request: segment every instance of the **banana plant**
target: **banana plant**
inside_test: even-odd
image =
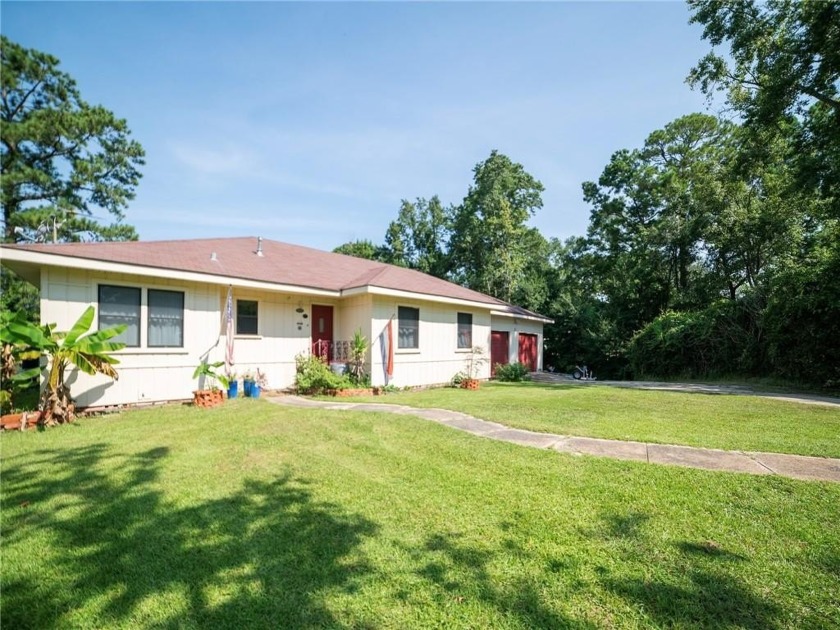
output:
[[[28,322],[14,320],[8,323],[9,334],[19,343],[38,350],[49,357],[48,373],[40,398],[39,406],[41,413],[40,424],[51,425],[72,421],[75,416],[75,405],[65,381],[65,369],[71,365],[90,375],[101,374],[117,380],[118,376],[114,366],[120,362],[110,354],[125,347],[123,343],[109,340],[125,331],[126,326],[121,325],[88,333],[95,317],[95,309],[90,305],[68,332],[55,331],[56,324],[48,324],[40,327]]]
[[[10,325],[17,326],[27,323],[27,318],[25,313],[21,311],[13,315],[8,312],[0,312],[0,382],[3,386],[0,390],[0,408],[4,411],[11,409],[17,394],[30,386],[40,373],[39,367],[22,370],[18,366],[24,361],[38,358],[41,354],[37,349],[33,349],[19,339],[10,329]]]

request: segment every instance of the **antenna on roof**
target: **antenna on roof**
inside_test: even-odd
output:
[[[262,237],[258,237],[258,241],[257,246],[256,255],[261,257],[264,255],[262,249]]]

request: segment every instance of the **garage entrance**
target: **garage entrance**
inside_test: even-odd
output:
[[[509,333],[505,331],[491,331],[491,376],[495,376],[495,369],[497,364],[507,365],[509,362]]]
[[[519,333],[519,362],[527,366],[531,372],[535,372],[537,369],[538,351],[537,344],[538,337],[536,334],[524,333]]]

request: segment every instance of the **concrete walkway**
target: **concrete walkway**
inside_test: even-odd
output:
[[[483,437],[537,448],[550,449],[576,455],[589,455],[712,470],[758,474],[771,474],[800,479],[840,482],[840,459],[772,453],[730,451],[692,447],[547,434],[511,428],[501,424],[476,418],[459,412],[440,409],[426,409],[390,404],[319,401],[291,395],[267,397],[270,402],[294,407],[349,411],[380,412],[415,416]]]

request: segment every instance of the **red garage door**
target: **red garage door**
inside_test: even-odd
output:
[[[509,333],[505,331],[491,331],[491,376],[495,375],[495,368],[497,364],[505,365],[509,363]]]
[[[534,372],[537,368],[537,361],[538,357],[537,346],[537,334],[519,333],[519,362],[529,367],[530,371]]]

